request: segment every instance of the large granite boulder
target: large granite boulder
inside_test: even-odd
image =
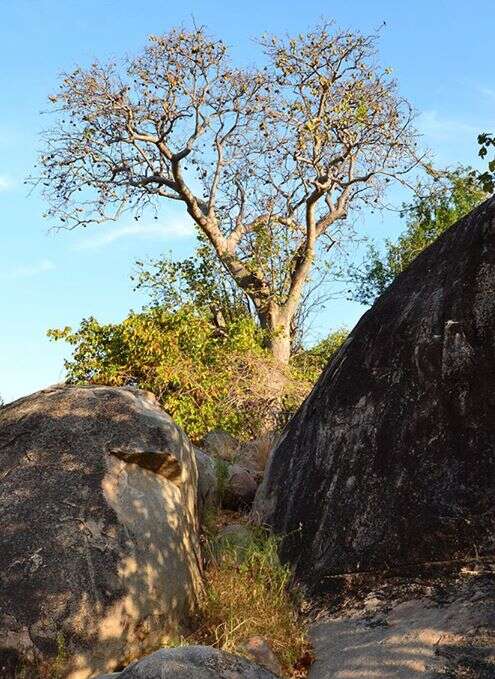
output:
[[[283,535],[282,556],[294,564],[297,577],[318,593],[326,589],[333,574],[389,568],[401,568],[418,562],[451,560],[494,550],[495,450],[495,199],[491,199],[460,221],[413,261],[361,319],[340,351],[333,358],[303,405],[284,431],[270,459],[265,477],[256,499],[254,511],[278,533]]]
[[[276,675],[259,665],[240,657],[216,649],[208,646],[189,646],[187,647],[164,648],[130,665],[118,675],[118,679],[276,679]]]
[[[164,644],[194,609],[201,582],[196,501],[197,471],[193,448],[185,435],[160,408],[151,394],[132,389],[101,387],[56,387],[28,396],[0,409],[0,518],[2,529],[0,555],[0,675],[5,678],[24,676],[82,679],[122,667],[126,662]]]

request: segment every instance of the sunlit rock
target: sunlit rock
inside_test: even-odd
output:
[[[160,408],[152,395],[133,389],[101,387],[56,387],[28,396],[0,409],[0,514],[2,530],[0,554],[0,673],[2,677],[20,676],[21,668],[32,667],[30,677],[53,670],[66,679],[85,679],[98,673],[108,672],[163,644],[192,613],[201,587],[197,508],[197,470],[193,449],[186,436]]]

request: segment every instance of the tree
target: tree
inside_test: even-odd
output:
[[[488,162],[488,169],[484,172],[478,175],[484,189],[487,193],[491,193],[495,192],[495,157],[492,160]],[[487,156],[490,146],[495,148],[495,134],[483,133],[478,136],[479,152],[479,156],[484,159]]]
[[[371,304],[383,292],[399,273],[405,270],[415,258],[419,254],[453,224],[469,212],[477,205],[488,197],[483,185],[470,168],[460,168],[437,175],[434,182],[428,187],[419,187],[417,197],[409,204],[403,205],[401,216],[407,218],[407,225],[405,230],[396,241],[386,240],[383,255],[373,243],[368,246],[367,253],[363,264],[359,267],[350,269],[350,278],[353,285],[352,295],[355,300],[363,304]]]
[[[137,261],[137,270],[130,278],[136,282],[136,289],[143,289],[148,293],[152,304],[176,311],[187,305],[200,309],[208,310],[211,318],[219,333],[224,333],[227,324],[241,318],[257,320],[256,312],[247,294],[238,286],[217,257],[210,244],[200,235],[200,244],[193,255],[182,260],[176,260],[171,255],[145,261]],[[291,346],[292,353],[298,353],[303,350],[305,334],[313,317],[333,297],[326,284],[333,274],[331,267],[320,265],[306,286],[296,313],[292,319],[290,328]],[[266,338],[261,334],[261,340],[266,345]]]
[[[250,298],[273,356],[285,363],[289,360],[291,327],[313,267],[347,234],[349,211],[380,200],[389,180],[401,180],[418,162],[412,108],[399,94],[389,71],[376,65],[376,36],[336,30],[326,24],[289,40],[266,36],[259,41],[265,52],[265,66],[257,70],[234,68],[222,41],[209,38],[204,30],[173,30],[162,36],[152,36],[141,55],[131,61],[81,67],[63,77],[58,93],[50,97],[58,114],[52,128],[45,133],[45,150],[41,157],[41,181],[49,206],[47,216],[59,218],[68,229],[117,218],[130,209],[137,220],[149,210],[156,212],[162,199],[181,202],[237,286]]]
[[[220,262],[209,244],[202,241],[194,255],[181,260],[174,260],[172,256],[148,261],[136,261],[137,271],[131,278],[136,282],[136,288],[146,290],[153,305],[160,306],[172,311],[176,311],[190,304],[194,308],[207,310],[218,331],[223,332],[227,324],[243,318],[253,318],[249,297],[238,287]]]

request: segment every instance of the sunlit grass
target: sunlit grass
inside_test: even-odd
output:
[[[304,665],[309,655],[309,645],[306,626],[299,612],[299,602],[297,598],[297,590],[291,586],[291,573],[289,568],[281,563],[278,556],[279,540],[256,527],[252,532],[251,537],[238,543],[222,542],[220,551],[212,540],[205,576],[205,591],[201,602],[199,624],[193,640],[197,643],[209,644],[232,653],[243,653],[243,642],[253,636],[261,636],[267,640],[282,665],[285,675],[291,677],[305,677]]]

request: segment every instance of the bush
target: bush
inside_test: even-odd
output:
[[[349,334],[348,328],[342,327],[330,333],[328,337],[318,343],[314,346],[299,353],[292,358],[291,366],[294,378],[300,379],[314,383],[317,379],[335,353],[339,350],[346,340]]]
[[[73,347],[72,356],[65,364],[68,383],[84,384],[131,385],[153,392],[162,406],[187,433],[194,442],[199,442],[209,430],[220,428],[241,439],[255,438],[267,430],[280,427],[306,396],[324,364],[344,335],[344,331],[339,331],[313,349],[298,355],[289,367],[278,364],[268,351],[262,348],[262,335],[253,320],[246,316],[237,317],[220,329],[213,321],[210,314],[192,305],[186,305],[172,312],[155,305],[138,313],[132,312],[119,324],[100,324],[94,317],[84,319],[76,331],[68,327],[47,332],[52,339],[66,341]]]
[[[371,304],[401,272],[405,270],[418,255],[455,223],[488,197],[482,182],[470,168],[458,167],[456,170],[445,172],[442,178],[434,181],[432,186],[418,186],[419,193],[410,204],[403,205],[402,216],[407,218],[406,228],[395,241],[387,239],[385,243],[385,250],[382,254],[374,244],[369,244],[365,261],[361,267],[352,267],[349,275],[354,287],[352,295],[355,300],[363,304]]]

